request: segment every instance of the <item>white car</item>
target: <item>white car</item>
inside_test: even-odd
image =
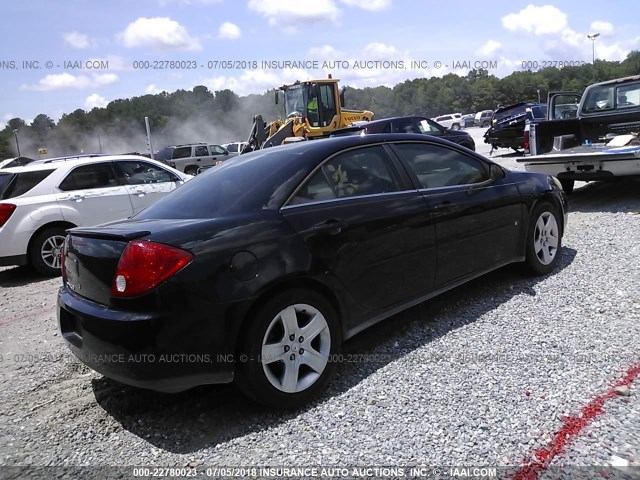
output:
[[[442,126],[454,130],[458,130],[464,126],[464,121],[461,114],[457,113],[453,114],[442,115],[433,119],[435,121]]]
[[[140,156],[121,155],[74,159],[58,159],[25,166],[0,170],[0,266],[19,265],[30,265],[42,274],[57,275],[60,271],[60,251],[66,235],[65,230],[77,226],[91,226],[126,218],[144,209],[192,177],[156,161]]]
[[[226,149],[229,153],[230,158],[231,157],[239,155],[244,147],[247,145],[247,142],[231,142],[233,143],[222,144],[221,146]]]

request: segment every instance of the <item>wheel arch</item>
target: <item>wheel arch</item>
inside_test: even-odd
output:
[[[236,336],[235,348],[237,352],[241,345],[237,340],[239,332],[243,330],[254,315],[273,297],[289,290],[302,289],[306,289],[317,293],[323,296],[330,304],[337,316],[337,319],[343,338],[345,333],[345,329],[347,324],[344,320],[345,309],[338,297],[329,287],[320,281],[309,277],[289,277],[273,284],[262,290],[257,297],[247,309],[236,329]]]
[[[34,231],[29,240],[27,247],[27,254],[31,251],[34,239],[42,232],[47,229],[52,228],[65,228],[63,229],[73,228],[78,226],[70,222],[60,220],[62,221],[55,221],[47,223],[39,227],[38,229]]]

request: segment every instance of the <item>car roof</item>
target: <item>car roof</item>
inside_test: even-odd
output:
[[[304,141],[254,151],[243,155],[244,159],[250,156],[266,155],[286,153],[287,158],[292,159],[291,161],[298,164],[308,162],[316,164],[318,156],[325,157],[352,147],[378,144],[383,142],[404,141],[423,142],[434,143],[448,146],[457,145],[444,139],[433,136],[413,133],[372,133],[374,134],[330,137],[321,139]]]
[[[640,75],[635,75],[633,76],[629,76],[605,81],[590,85],[589,87],[605,85],[619,83],[623,83],[635,81],[640,81]]]
[[[87,157],[65,160],[63,156],[60,160],[53,159],[49,164],[41,161],[33,162],[25,166],[2,169],[2,172],[15,173],[56,169],[62,166],[71,167],[79,165],[118,160],[133,160],[156,161],[146,157],[134,155],[101,155],[103,156]]]

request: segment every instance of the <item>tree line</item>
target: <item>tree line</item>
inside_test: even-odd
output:
[[[17,156],[16,141],[17,135],[21,155],[38,158],[38,149],[45,148],[48,156],[57,156],[100,152],[111,153],[146,152],[144,117],[150,118],[154,151],[166,145],[198,142],[223,143],[246,139],[255,114],[261,114],[265,120],[275,119],[282,115],[282,106],[274,103],[274,89],[260,95],[239,96],[229,89],[212,92],[205,86],[196,86],[192,91],[180,90],[111,101],[106,107],[86,111],[79,109],[63,115],[57,123],[45,114],[38,114],[29,125],[21,118],[12,118],[0,133],[0,159]],[[591,83],[632,75],[640,75],[640,51],[633,51],[622,62],[597,60],[592,64],[558,69],[553,67],[535,71],[519,71],[500,79],[485,70],[473,70],[463,77],[453,74],[437,77],[408,80],[393,87],[380,86],[360,89],[347,87],[345,94],[347,108],[372,110],[377,118],[414,114],[432,117],[451,112],[472,113],[519,101],[545,101],[549,91],[566,90],[581,92]]]

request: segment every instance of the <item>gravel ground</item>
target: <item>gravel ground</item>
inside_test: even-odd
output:
[[[54,296],[61,280],[43,280],[24,268],[0,268],[0,403],[0,465],[272,465],[277,466],[344,465],[519,465],[550,441],[566,415],[576,415],[591,399],[606,392],[624,370],[640,361],[640,244],[640,182],[627,180],[611,185],[591,184],[577,190],[571,199],[572,209],[559,269],[549,276],[533,279],[523,276],[517,267],[507,267],[385,321],[348,342],[345,354],[368,354],[373,361],[341,364],[328,392],[310,406],[294,412],[274,412],[249,402],[230,385],[202,387],[176,395],[156,393],[117,384],[86,368],[69,355],[57,331]],[[631,396],[615,396],[604,405],[604,413],[588,425],[552,466],[611,465],[618,458],[640,465],[640,378],[631,387]],[[514,162],[508,157],[497,160],[509,166]]]

